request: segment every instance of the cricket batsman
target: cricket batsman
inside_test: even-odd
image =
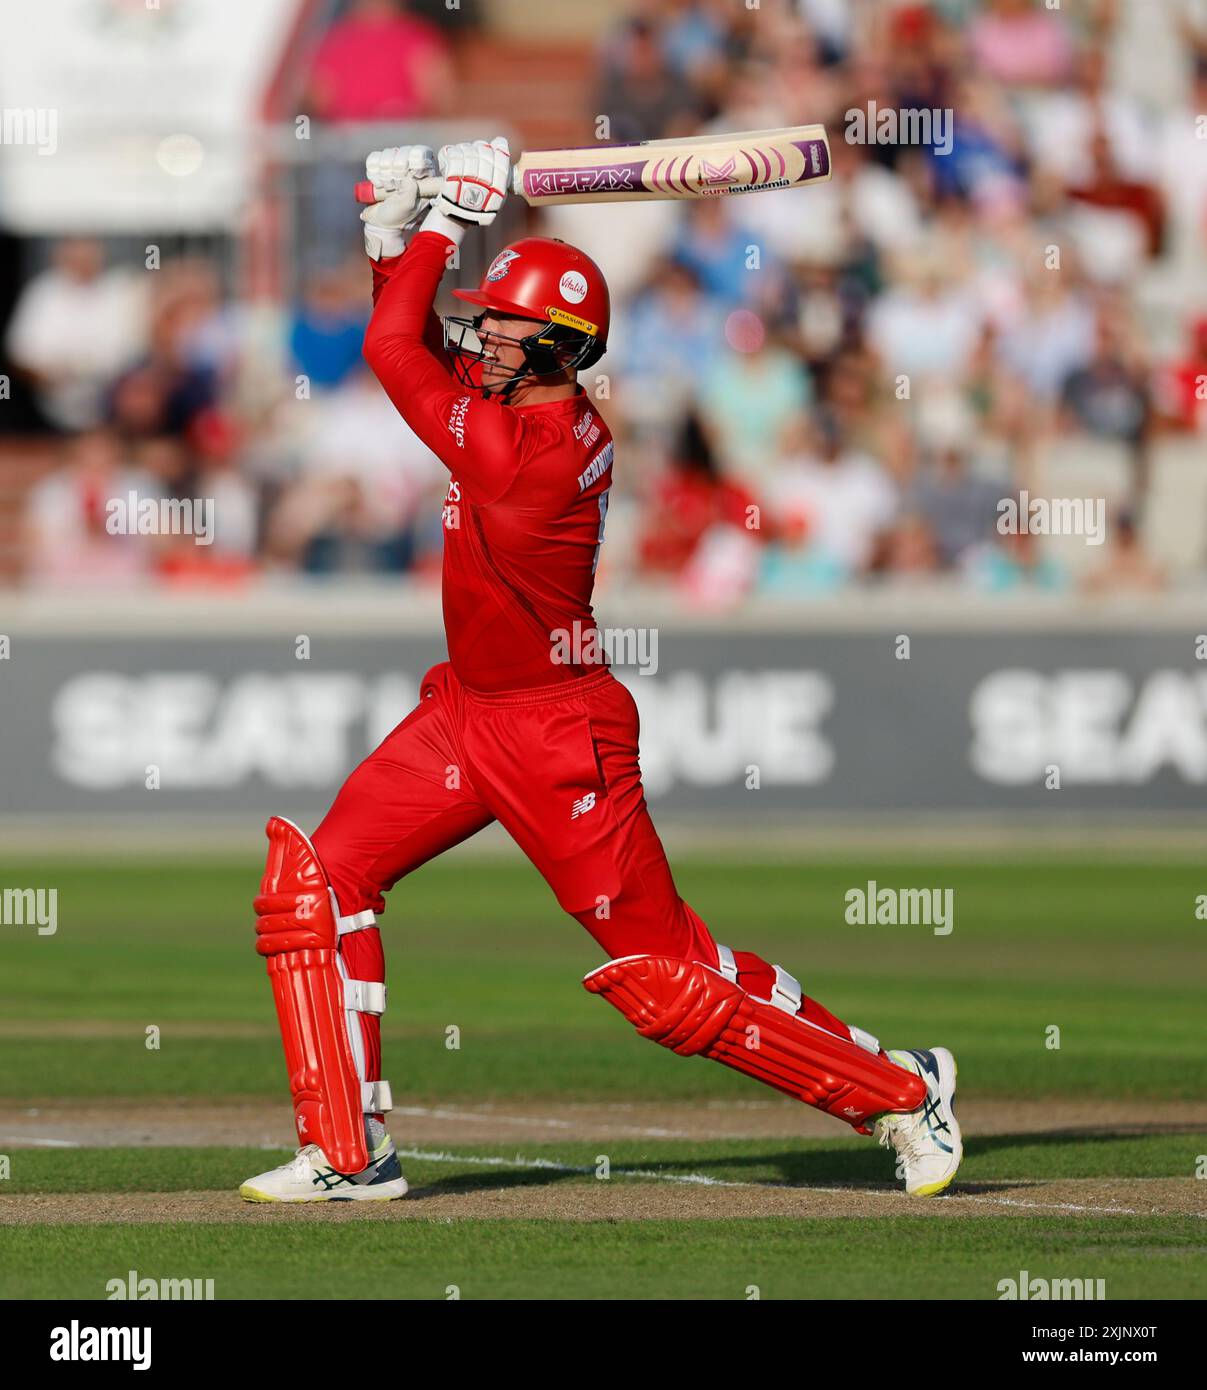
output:
[[[441,278],[468,231],[491,224],[507,196],[511,159],[506,140],[388,149],[368,157],[368,178],[389,193],[362,213],[375,299],[363,354],[401,415],[450,472],[444,508],[443,609],[449,659],[425,673],[419,704],[351,774],[312,837],[280,816],[267,822],[268,860],[256,905],[258,951],[266,961],[282,1031],[300,1148],[292,1162],[245,1181],[239,1192],[249,1201],[391,1200],[408,1188],[383,1118],[392,1103],[381,1065],[380,1019],[387,1002],[379,917],[389,888],[419,866],[498,820],[543,875],[562,907],[591,933],[608,959],[583,981],[649,1039],[681,1054],[706,1056],[830,1114],[895,1150],[907,1193],[927,1197],[949,1186],[962,1159],[962,1141],[953,1109],[956,1063],[947,1049],[886,1051],[871,1033],[842,1021],[805,993],[796,978],[752,952],[723,946],[679,894],[642,794],[636,703],[606,664],[580,659],[598,650],[591,600],[615,459],[607,425],[576,379],[604,354],[609,328],[609,290],[595,262],[563,241],[522,238],[496,255],[477,290],[454,292],[476,312],[440,322],[432,309]],[[564,633],[582,633],[567,655]]]

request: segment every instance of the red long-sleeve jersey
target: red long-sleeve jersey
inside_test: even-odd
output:
[[[453,376],[432,304],[453,243],[436,232],[419,232],[401,257],[374,264],[374,309],[365,338],[364,356],[407,424],[450,470],[451,478],[444,505],[443,612],[450,661],[459,680],[471,690],[493,692],[549,685],[594,673],[600,668],[591,598],[611,482],[613,443],[608,427],[582,391],[564,401],[515,407],[467,390]]]

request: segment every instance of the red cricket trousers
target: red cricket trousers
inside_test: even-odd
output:
[[[646,807],[638,760],[638,712],[632,696],[607,670],[556,686],[488,695],[466,690],[445,661],[424,675],[418,706],[348,778],[312,839],[333,886],[342,914],[384,910],[384,893],[402,877],[497,819],[546,879],[562,907],[583,925],[611,958],[640,954],[664,955],[718,966],[717,947],[705,923],[679,896],[663,849]],[[380,930],[369,928],[346,935],[340,946],[352,978],[385,980]],[[775,968],[749,952],[734,952],[740,984],[755,996],[770,997]],[[380,1029],[377,1017],[360,1015],[370,1080],[380,1077]],[[803,1000],[801,1014],[847,1039],[850,1030],[813,1000]]]

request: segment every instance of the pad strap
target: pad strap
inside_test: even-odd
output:
[[[339,915],[338,908],[334,895],[334,890],[330,890],[336,923],[337,931],[340,936],[359,931],[376,925],[376,915],[370,908],[354,914]]]
[[[637,1027],[640,1034],[682,1055],[704,1055],[753,1077],[782,1092],[845,1120],[860,1132],[870,1132],[870,1122],[880,1113],[916,1111],[926,1100],[927,1088],[924,1079],[882,1055],[872,1035],[854,1031],[856,1042],[795,1015],[801,1001],[800,984],[777,967],[774,1001],[755,998],[718,970],[698,962],[655,956],[632,956],[614,960],[590,973],[583,981],[586,990],[601,995]]]
[[[386,1011],[387,987],[383,982],[344,979],[344,996],[345,1008],[359,1013],[380,1016]]]
[[[799,1012],[804,992],[799,982],[779,965],[774,966],[776,979],[769,1002],[794,1017]]]
[[[393,1109],[392,1094],[388,1081],[378,1079],[378,1081],[362,1083],[362,1111],[367,1114],[384,1113]]]

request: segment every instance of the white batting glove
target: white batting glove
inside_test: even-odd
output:
[[[438,162],[443,181],[440,192],[434,200],[433,208],[446,217],[487,225],[493,221],[509,190],[511,158],[507,140],[500,136],[490,142],[478,141],[446,145],[439,151]]]
[[[424,215],[432,200],[421,197],[418,180],[437,176],[438,170],[435,154],[430,147],[415,145],[389,148],[372,152],[366,159],[366,176],[376,191],[387,193],[383,199],[367,207],[361,214],[366,252],[374,260],[396,256],[405,249],[406,240],[403,229],[409,227]]]

